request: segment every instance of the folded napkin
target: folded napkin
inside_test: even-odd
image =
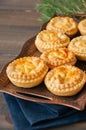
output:
[[[76,109],[71,108],[61,105],[55,105],[49,104],[39,103],[28,101],[21,99],[15,97],[4,93],[5,94],[3,94],[7,104],[8,108],[9,111],[14,124],[15,130],[42,130],[42,129],[54,127],[64,125],[86,120],[86,109],[82,111],[74,110]]]

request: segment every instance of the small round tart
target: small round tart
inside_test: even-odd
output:
[[[59,67],[58,66],[66,64],[73,65],[75,64],[77,60],[76,59],[75,54],[66,48],[59,48],[56,50],[50,50],[43,53],[42,53],[40,57],[42,58],[40,59],[43,59],[45,61],[49,68],[51,68],[51,69],[55,67]]]
[[[45,64],[43,60],[42,60],[38,57],[33,57],[33,56],[31,57],[27,56],[29,57],[25,57],[17,59],[10,63],[7,68],[6,71],[8,77],[11,82],[18,87],[29,88],[36,86],[41,83],[48,70],[48,68],[46,64]]]
[[[84,72],[80,69],[74,66],[68,65],[61,65],[63,66],[56,67],[48,72],[46,76],[44,82],[45,80],[45,84],[48,90],[52,93],[59,96],[72,96],[78,93],[83,87],[86,81],[86,76]]]
[[[68,49],[72,51],[77,57],[79,60],[83,60],[86,61],[86,36],[81,36],[77,37],[71,40],[70,45],[69,43]]]
[[[78,23],[72,18],[67,16],[63,17],[62,16],[58,16],[53,18],[49,21],[49,22],[46,27],[47,30],[53,30],[57,32],[59,31],[64,33],[70,37],[74,35],[78,32]]]
[[[80,21],[78,25],[79,30],[81,34],[82,35],[86,35],[86,19],[84,19]]]
[[[43,52],[47,50],[51,50],[54,49],[55,50],[60,47],[66,47],[70,42],[70,38],[66,35],[60,32],[56,33],[58,32],[54,32],[49,30],[44,30],[40,32],[37,36],[35,40],[35,44],[37,48],[40,52]]]

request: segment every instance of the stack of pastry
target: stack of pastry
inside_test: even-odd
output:
[[[70,38],[68,36],[61,32],[57,32],[49,30],[44,30],[40,32],[37,36],[35,42],[35,44],[38,50],[43,53],[44,52],[48,50],[57,50],[59,48],[68,46],[68,45],[70,42]]]
[[[9,64],[6,71],[7,73],[7,75],[11,82],[15,85],[19,87],[28,88],[30,88],[36,86],[42,82],[44,77],[46,74],[48,70],[48,68],[46,64],[45,64],[43,60],[42,60],[38,57],[33,57],[33,56],[31,57],[30,56],[21,58],[15,60]]]
[[[80,37],[76,37],[72,39],[68,47],[68,49],[72,51],[76,56],[79,60],[83,60],[86,61],[86,36],[78,36]]]
[[[46,62],[47,66],[51,69],[55,67],[56,67],[67,64],[70,65],[74,65],[75,64],[77,60],[73,52],[70,51],[66,48],[59,48],[56,50],[50,50],[45,52],[41,54],[41,59],[42,59]]]
[[[8,66],[6,71],[8,77],[13,84],[19,87],[29,88],[34,87],[41,83],[43,81],[44,81],[46,88],[52,93],[56,95],[63,96],[71,96],[76,94],[83,88],[86,81],[86,75],[82,70],[75,66],[75,64],[77,61],[77,59],[86,61],[86,36],[82,36],[74,37],[77,33],[79,31],[85,34],[85,31],[81,31],[85,28],[82,29],[82,25],[80,25],[84,22],[79,21],[82,23],[77,23],[73,18],[66,16],[67,17],[59,16],[52,18],[48,23],[45,29],[39,32],[35,40],[35,45],[36,47],[41,53],[40,57],[35,57],[31,56],[25,57],[15,60],[11,63]],[[83,26],[85,25],[84,23]],[[71,39],[72,36],[72,41]],[[49,67],[49,72],[48,70]]]
[[[66,17],[58,16],[53,18],[52,18],[48,24],[47,23],[46,29],[48,30],[52,30],[57,32],[60,31],[58,32],[63,32],[64,33],[70,37],[74,36],[78,31],[78,25],[76,21],[72,18],[67,16]]]
[[[70,50],[76,55],[77,59],[81,60],[86,61],[86,19],[81,20],[78,24],[78,29],[81,35],[74,38],[73,38],[68,46],[69,51]]]
[[[83,87],[86,81],[86,76],[84,72],[78,68],[74,66],[68,65],[64,65],[62,66],[56,67],[49,72],[47,74],[45,78],[45,83],[47,87],[50,92],[56,95],[63,96],[71,96],[77,94]]]
[[[78,25],[78,28],[81,34],[82,35],[86,35],[86,19],[84,19],[80,21]]]

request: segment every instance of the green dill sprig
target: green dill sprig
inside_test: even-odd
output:
[[[48,21],[54,14],[59,14],[74,15],[80,17],[84,17],[82,16],[86,17],[86,0],[40,0],[40,3],[36,5],[36,10],[40,12],[41,16],[41,18],[39,18],[39,21],[43,22],[43,23]]]

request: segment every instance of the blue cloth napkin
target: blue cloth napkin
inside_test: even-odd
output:
[[[7,104],[8,108],[9,111],[14,124],[15,130],[41,130],[46,128],[59,126],[73,123],[81,121],[85,121],[86,119],[86,109],[82,111],[74,110],[76,109],[71,108],[61,105],[55,105],[49,104],[37,103],[29,101],[28,101],[21,99],[15,97],[4,93],[5,94],[3,94]]]

